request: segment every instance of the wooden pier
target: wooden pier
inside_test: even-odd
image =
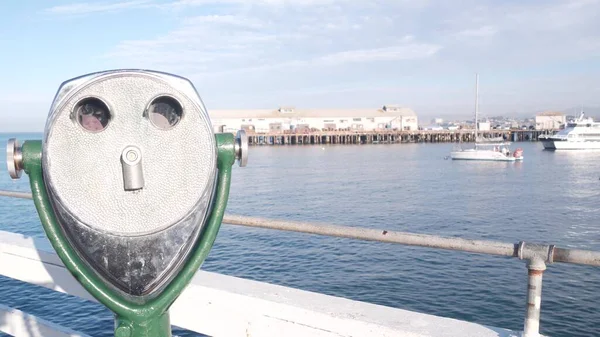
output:
[[[432,131],[428,130],[410,131],[391,131],[387,130],[377,131],[305,131],[294,133],[276,132],[278,133],[256,133],[247,130],[249,145],[306,145],[329,144],[380,144],[403,143],[443,143],[466,142],[473,142],[475,138],[473,130],[447,131]],[[489,131],[479,131],[479,137],[493,138],[502,137],[504,140],[513,142],[522,141],[537,141],[539,136],[545,134],[552,134],[555,132],[548,130],[493,130]]]

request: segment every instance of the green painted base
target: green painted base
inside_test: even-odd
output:
[[[115,337],[171,337],[172,335],[170,323],[169,312],[167,311],[158,317],[140,321],[131,321],[126,318],[117,316],[115,318],[115,322],[116,326],[115,331]]]

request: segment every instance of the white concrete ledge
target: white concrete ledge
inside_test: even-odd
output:
[[[419,313],[331,296],[203,271],[199,271],[191,283],[171,308],[171,324],[211,336],[244,337],[309,336],[319,337],[352,336],[427,337],[431,336],[458,337],[517,337],[520,333],[458,320]],[[9,277],[95,301],[79,284],[64,267],[59,258],[44,242],[13,233],[0,231],[0,274]]]
[[[0,304],[0,331],[12,336],[21,337],[90,337],[83,334],[80,334],[72,330],[47,321],[16,309],[5,306]]]

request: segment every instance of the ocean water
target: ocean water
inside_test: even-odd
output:
[[[414,144],[251,147],[248,167],[234,167],[231,194],[227,211],[231,214],[330,223],[352,226],[510,242],[524,241],[554,244],[560,247],[600,250],[600,152],[544,152],[540,143],[514,143],[512,148],[523,147],[525,159],[522,163],[460,162],[445,159],[453,144]],[[361,241],[224,225],[203,269],[230,275],[379,304],[517,330],[522,330],[525,309],[527,269],[524,262],[516,259]],[[541,330],[545,335],[583,337],[600,335],[600,268],[554,263],[544,272]],[[113,320],[111,313],[99,305],[0,276],[0,302],[94,336],[112,336]],[[31,200],[0,198],[0,229],[42,238],[44,235]],[[6,172],[4,155],[0,159],[0,189],[29,191],[27,178],[11,182]],[[40,139],[40,134],[17,134],[18,139]],[[13,135],[0,134],[0,148],[4,148],[8,137]],[[187,331],[175,330],[178,336],[195,336]]]

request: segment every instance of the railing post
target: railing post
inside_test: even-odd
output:
[[[528,283],[527,302],[526,315],[524,325],[523,337],[539,337],[540,317],[543,273],[546,268],[545,260],[538,258],[534,258],[527,261],[528,276]]]
[[[518,257],[523,260],[527,260],[528,278],[526,313],[522,337],[539,337],[541,304],[542,296],[542,281],[543,273],[546,269],[546,263],[552,263],[554,259],[554,255],[555,245],[550,245],[532,244],[530,243],[526,245],[524,241],[520,241],[518,247]]]

